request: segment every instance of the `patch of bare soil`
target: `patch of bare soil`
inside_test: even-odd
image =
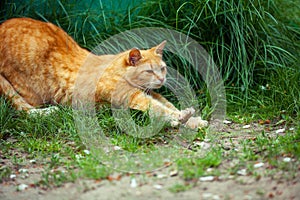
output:
[[[237,174],[233,175],[229,174],[221,174],[220,176],[208,177],[201,177],[200,179],[190,180],[187,182],[180,178],[180,173],[176,173],[170,174],[170,167],[162,169],[151,174],[127,175],[114,174],[108,180],[96,180],[80,179],[72,183],[67,183],[60,187],[44,188],[40,187],[36,187],[35,182],[39,181],[43,170],[42,166],[33,165],[36,167],[28,168],[24,176],[20,175],[7,180],[0,184],[0,199],[3,200],[26,200],[43,200],[63,200],[80,199],[85,200],[136,199],[191,199],[216,200],[220,199],[231,200],[263,200],[267,199],[294,200],[300,199],[300,166],[296,166],[296,171],[292,177],[286,177],[284,172],[278,171],[274,174],[267,175],[263,176],[250,174],[240,169]],[[232,124],[228,124],[223,131],[229,134],[221,136],[223,149],[239,148],[239,141],[244,139],[253,137],[253,132],[261,131],[264,127],[258,124],[252,124],[246,127],[241,125]],[[265,163],[257,163],[257,171],[267,170],[270,166]],[[234,160],[229,160],[222,163],[221,168],[228,170]],[[2,159],[1,164],[9,164],[7,160]],[[176,192],[172,191],[177,187],[182,189]],[[276,134],[275,130],[269,132],[270,135]],[[299,161],[295,161],[294,164],[299,165]],[[22,173],[19,168],[17,173]]]
[[[133,177],[126,176],[118,180],[110,181],[106,180],[102,181],[86,180],[80,180],[73,183],[68,183],[61,187],[44,190],[40,188],[30,187],[22,191],[16,191],[17,185],[25,181],[17,180],[9,183],[1,184],[0,195],[1,200],[27,199],[34,200],[43,199],[47,200],[76,199],[88,200],[99,199],[103,200],[118,199],[203,199],[237,199],[270,199],[295,200],[300,198],[300,191],[299,176],[292,180],[279,181],[269,178],[263,178],[258,181],[251,177],[244,177],[241,179],[233,180],[229,179],[225,180],[216,180],[209,182],[203,182],[199,181],[195,182],[195,187],[182,192],[174,193],[169,191],[169,188],[174,187],[174,184],[186,184],[177,177],[153,178],[138,176],[134,178],[136,185],[132,184]]]

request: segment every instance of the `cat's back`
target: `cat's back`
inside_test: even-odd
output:
[[[81,47],[62,29],[53,24],[28,18],[14,18],[3,22],[0,26],[0,78],[5,79],[6,83],[11,85],[30,105],[40,105],[44,103],[53,101],[57,102],[61,102],[63,98],[68,99],[67,93],[72,89],[78,70],[84,62],[89,52]],[[2,91],[7,90],[2,88]]]
[[[19,65],[25,65],[37,63],[41,63],[48,62],[50,57],[52,59],[71,55],[76,56],[76,54],[82,54],[84,50],[80,48],[74,40],[69,36],[60,28],[50,23],[40,21],[28,18],[15,18],[7,20],[0,25],[0,53],[1,63],[10,62],[13,60]]]

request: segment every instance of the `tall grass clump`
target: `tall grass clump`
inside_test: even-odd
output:
[[[147,6],[148,10],[143,9],[143,20],[147,25],[155,24],[169,28],[173,28],[186,34],[197,40],[201,45],[205,47],[220,68],[227,88],[227,94],[229,98],[233,103],[238,101],[246,105],[253,103],[263,107],[272,106],[279,110],[282,109],[288,110],[293,113],[299,110],[299,89],[298,91],[300,69],[299,61],[300,47],[299,40],[300,36],[299,27],[299,19],[285,16],[299,16],[299,5],[293,4],[294,9],[289,9],[290,13],[285,12],[281,13],[282,9],[282,5],[279,1],[267,0],[232,1],[222,0],[205,0],[199,1],[193,0],[189,1],[171,0],[168,1],[159,1],[146,2],[152,6]],[[292,1],[285,1],[285,6],[292,4]],[[257,97],[262,100],[258,102]]]
[[[102,41],[113,35],[129,29],[144,27],[163,27],[179,31],[193,38],[201,44],[213,58],[222,74],[227,91],[227,99],[234,105],[238,104],[247,109],[247,105],[253,105],[259,108],[270,108],[275,111],[285,110],[291,114],[299,113],[300,95],[299,91],[300,57],[299,4],[289,0],[192,0],[188,1],[178,0],[168,0],[164,1],[156,0],[143,1],[139,0],[125,1],[89,0],[81,1],[41,0],[43,1],[31,0],[23,1],[17,0],[11,1],[5,0],[0,12],[1,21],[13,17],[25,16],[55,23],[66,31],[83,47],[92,48],[95,43]],[[200,76],[196,76],[193,71],[187,70],[185,74],[195,87],[203,87],[203,82]],[[173,60],[174,67],[178,66]]]

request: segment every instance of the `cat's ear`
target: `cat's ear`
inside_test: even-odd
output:
[[[163,50],[167,41],[165,39],[164,41],[155,47],[155,53],[161,56],[163,55]]]
[[[142,58],[140,50],[136,48],[134,48],[130,51],[129,56],[129,60],[128,60],[130,65],[135,66],[140,59]]]

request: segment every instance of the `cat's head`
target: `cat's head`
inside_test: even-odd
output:
[[[166,82],[167,67],[165,63],[162,59],[163,50],[166,43],[164,40],[162,43],[150,49],[146,50],[140,50],[135,48],[131,49],[127,55],[126,62],[128,67],[125,75],[125,79],[132,85],[139,88],[146,89],[152,89],[159,88]]]

